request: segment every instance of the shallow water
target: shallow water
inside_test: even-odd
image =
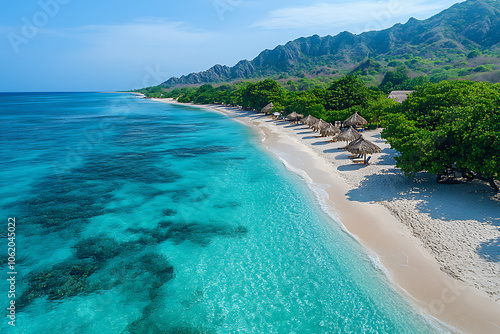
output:
[[[0,172],[2,207],[5,217],[16,217],[16,328],[9,327],[6,316],[0,325],[0,330],[15,333],[397,333],[429,333],[438,331],[396,292],[360,246],[323,212],[312,193],[301,180],[263,150],[250,130],[222,115],[195,108],[170,105],[136,98],[127,94],[55,93],[51,94],[0,94],[0,107],[3,167]],[[0,300],[4,310],[10,301],[3,292]],[[8,291],[7,281],[2,281],[1,291]],[[6,249],[6,227],[1,235]]]

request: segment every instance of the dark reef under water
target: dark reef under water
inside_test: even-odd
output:
[[[20,313],[41,297],[53,303],[89,294],[100,294],[112,289],[127,289],[134,284],[140,284],[147,292],[150,302],[144,309],[140,318],[127,326],[130,333],[151,333],[157,331],[169,333],[206,333],[211,331],[184,326],[170,327],[152,318],[153,310],[159,302],[157,297],[161,288],[175,277],[175,269],[163,255],[158,254],[155,246],[167,241],[177,245],[186,241],[201,247],[207,247],[214,238],[222,237],[239,238],[247,233],[246,227],[194,222],[185,222],[176,217],[178,210],[171,208],[161,209],[161,214],[171,220],[160,221],[150,228],[128,228],[125,232],[136,237],[134,241],[119,242],[105,234],[81,239],[72,246],[73,257],[42,270],[32,272],[27,275],[20,295],[15,302]],[[116,200],[115,191],[126,184],[140,185],[140,195],[146,202],[160,196],[169,196],[173,203],[185,200],[193,190],[176,187],[170,190],[158,189],[157,185],[175,184],[183,177],[162,164],[161,158],[167,153],[177,158],[191,158],[202,155],[229,151],[233,149],[225,146],[207,146],[209,147],[186,148],[164,151],[125,152],[109,154],[91,154],[86,157],[84,164],[67,172],[48,176],[33,184],[31,194],[25,199],[14,203],[21,233],[27,236],[33,233],[74,237],[80,235],[92,218],[107,214],[133,211],[136,207],[107,208]],[[193,199],[193,203],[206,200],[209,194]],[[237,206],[234,202],[218,206],[222,208]],[[200,195],[202,187],[196,190]]]

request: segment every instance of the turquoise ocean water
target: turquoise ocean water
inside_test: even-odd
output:
[[[315,196],[305,183],[264,150],[250,129],[222,115],[192,107],[176,106],[140,99],[128,94],[70,93],[46,94],[0,94],[1,159],[0,188],[3,217],[2,238],[0,301],[4,313],[0,326],[0,333],[382,333],[432,333],[438,331],[391,287],[387,279],[355,240],[322,211]],[[6,309],[9,305],[7,275],[7,217],[16,217],[16,327],[9,326]]]

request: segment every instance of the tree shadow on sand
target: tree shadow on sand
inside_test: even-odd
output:
[[[396,163],[394,156],[397,155],[396,150],[390,148],[386,148],[382,150],[382,155],[377,156],[377,160],[376,164],[379,165],[390,166],[394,166]]]
[[[358,188],[353,189],[347,193],[347,199],[354,201],[362,202],[381,201],[388,201],[404,199],[420,201],[416,208],[421,212],[429,214],[431,218],[447,221],[455,220],[459,221],[474,220],[494,226],[500,226],[500,196],[492,191],[488,184],[476,180],[469,183],[459,184],[438,184],[435,180],[435,176],[424,173],[419,173],[416,178],[412,180],[404,176],[398,168],[387,169],[383,174],[376,174],[367,176]],[[477,250],[479,255],[488,260],[498,262],[500,257],[500,240],[496,239],[482,244]]]
[[[444,220],[466,220],[471,219],[500,226],[500,218],[498,214],[500,207],[500,201],[488,184],[478,181],[461,184],[437,184],[434,176],[426,173],[419,173],[416,178],[412,180],[405,177],[399,169],[394,168],[386,170],[383,174],[368,175],[358,188],[351,190],[347,195],[350,200],[363,202],[378,201],[387,201],[403,199],[417,200],[421,202],[418,207],[422,212],[429,213],[432,218]],[[481,203],[480,207],[476,203]]]
[[[477,251],[480,256],[488,261],[500,263],[500,238],[496,238],[482,244],[482,245],[478,247]]]

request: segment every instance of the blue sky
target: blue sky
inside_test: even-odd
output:
[[[6,4],[0,14],[0,58],[2,65],[0,91],[100,91],[123,90],[159,84],[170,77],[204,70],[216,64],[233,65],[241,59],[252,59],[265,49],[269,49],[299,37],[314,35],[334,35],[345,30],[356,33],[387,28],[399,22],[404,23],[411,17],[425,19],[461,1],[445,0],[352,0],[308,0],[304,1],[286,0],[265,1],[257,0],[186,0],[182,1],[152,0],[88,1],[66,0],[25,0]]]

